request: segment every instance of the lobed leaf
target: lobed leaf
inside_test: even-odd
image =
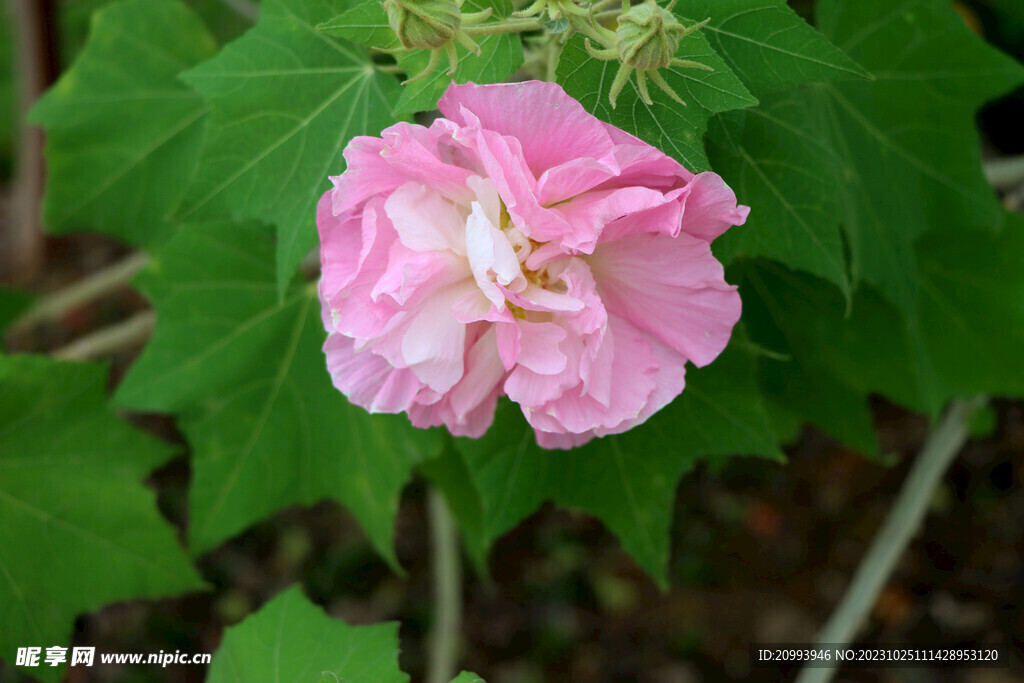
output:
[[[220,647],[212,657],[207,683],[228,683],[271,680],[280,683],[338,683],[343,681],[385,683],[406,683],[410,678],[398,669],[398,623],[354,626],[330,617],[305,597],[299,587],[292,587],[282,592],[239,624],[227,629]]]
[[[216,44],[194,12],[175,0],[124,0],[95,13],[89,39],[75,63],[32,109],[29,120],[46,128],[46,157],[49,176],[43,210],[45,224],[54,232],[90,230],[107,234],[134,245],[149,246],[164,240],[175,227],[169,217],[178,206],[196,166],[207,108],[201,97],[178,80],[178,74],[215,54]]]
[[[782,459],[757,390],[752,359],[732,349],[706,368],[691,371],[683,395],[644,424],[624,434],[596,439],[583,447],[567,451],[551,451],[538,448],[533,432],[513,405],[501,404],[494,426],[479,440],[457,439],[455,443],[484,509],[479,522],[466,518],[468,512],[475,514],[477,504],[460,491],[450,506],[460,521],[470,555],[481,566],[491,543],[530,514],[545,500],[584,509],[598,517],[618,536],[624,547],[663,588],[668,584],[669,535],[676,483],[702,457],[747,454]],[[449,478],[434,481],[459,481],[455,464],[447,463]],[[456,487],[441,487],[447,494]]]
[[[795,13],[783,0],[691,0],[676,7],[676,14],[686,14],[687,23],[710,18],[710,22],[702,29],[712,46],[754,93],[760,94],[803,83],[870,78],[870,74]]]
[[[142,484],[143,479],[172,455],[174,449],[117,419],[104,401],[108,370],[102,365],[62,363],[31,356],[0,357],[0,520],[0,651],[8,658],[18,647],[67,645],[77,616],[116,601],[165,597],[203,588],[202,581],[175,538],[175,529],[158,514],[153,492]],[[31,672],[54,681],[61,669],[45,666]]]
[[[339,500],[358,518],[378,551],[398,570],[392,546],[394,520],[401,492],[415,464],[438,451],[437,433],[413,429],[404,416],[372,416],[349,404],[331,383],[321,350],[324,335],[314,286],[296,282],[281,301],[276,294],[273,244],[268,230],[256,225],[211,224],[187,227],[155,255],[150,268],[137,282],[153,303],[159,316],[154,336],[117,391],[114,401],[129,409],[180,413],[180,425],[193,448],[193,479],[190,502],[192,552],[201,553],[275,511],[296,504],[308,505],[327,498]]]
[[[315,206],[320,195],[329,186],[328,175],[343,172],[342,150],[353,136],[377,133],[395,121],[390,113],[400,87],[394,78],[379,72],[363,49],[318,31],[314,26],[337,13],[339,3],[326,0],[264,0],[258,24],[214,58],[185,73],[182,78],[204,95],[211,111],[199,169],[187,193],[179,215],[188,220],[229,217],[270,222],[277,226],[277,290],[283,293],[300,261],[316,244]]]
[[[850,284],[843,242],[838,223],[837,185],[833,170],[838,161],[827,140],[825,125],[809,105],[807,89],[795,88],[785,92],[764,96],[760,106],[745,111],[744,121],[739,125],[723,117],[713,129],[707,150],[714,167],[732,187],[742,202],[753,207],[744,226],[732,228],[714,243],[715,253],[727,262],[738,256],[770,258],[829,280],[849,296]]]
[[[854,280],[862,278],[873,284],[908,314],[915,311],[920,274],[913,248],[914,241],[931,227],[996,229],[1003,222],[1003,212],[981,171],[978,141],[973,118],[978,107],[1024,81],[1024,67],[974,36],[950,4],[925,0],[908,0],[895,4],[887,0],[824,0],[817,5],[818,23],[823,33],[873,73],[875,80],[834,83],[821,87],[821,104],[831,125],[832,141],[842,160],[835,170],[843,225],[850,242]]]

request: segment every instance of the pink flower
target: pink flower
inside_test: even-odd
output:
[[[684,390],[686,361],[704,367],[725,348],[742,307],[737,291],[724,281],[723,268],[710,252],[710,242],[731,226],[743,224],[748,213],[718,174],[690,172],[650,145],[589,115],[555,83],[529,82],[497,85],[452,85],[438,104],[443,116],[427,128],[402,122],[383,131],[382,138],[355,137],[343,153],[348,167],[319,202],[317,220],[321,239],[323,319],[329,335],[324,347],[334,384],[353,402],[372,412],[407,413],[417,427],[445,424],[454,435],[480,436],[490,427],[499,395],[517,402],[544,447],[570,448],[597,436],[622,432],[646,420]]]

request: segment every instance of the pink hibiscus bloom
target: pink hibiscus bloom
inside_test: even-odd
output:
[[[322,277],[319,289],[328,336],[324,348],[334,384],[353,402],[372,412],[406,413],[417,427],[445,424],[454,435],[481,436],[491,424],[499,395],[518,403],[543,447],[570,448],[597,436],[622,432],[645,421],[684,390],[686,361],[704,367],[726,347],[742,304],[710,250],[710,242],[731,226],[744,223],[749,208],[737,205],[733,191],[714,173],[694,174],[652,146],[590,115],[555,83],[530,82],[496,85],[452,85],[438,104],[443,116],[427,128],[402,122],[384,130],[381,138],[357,137],[345,149],[346,170],[319,202],[317,219],[321,241]]]

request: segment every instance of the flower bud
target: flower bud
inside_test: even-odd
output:
[[[384,6],[388,16],[389,23],[403,46],[408,49],[434,49],[449,43],[462,26],[462,17],[459,3],[455,0],[386,0]]]
[[[620,16],[615,38],[615,45],[622,62],[640,71],[653,70],[669,66],[682,39],[689,31],[677,20],[671,11],[658,6],[654,0],[647,0],[646,2],[636,5]]]

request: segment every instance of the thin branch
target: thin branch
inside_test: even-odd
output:
[[[434,582],[434,598],[433,613],[436,619],[428,643],[426,683],[447,683],[455,676],[460,644],[462,600],[461,590],[462,586],[460,558],[456,524],[441,493],[431,486],[428,490],[428,514],[430,523]]]
[[[43,267],[45,246],[41,226],[40,208],[44,184],[43,145],[43,133],[40,128],[22,124],[16,164],[12,225],[6,237],[4,250],[13,283],[24,285],[29,284],[37,278]],[[16,36],[20,118],[22,123],[29,109],[54,79],[57,71],[56,41],[51,29],[51,18],[54,13],[53,0],[12,0],[11,4],[16,24],[15,32]]]
[[[311,281],[319,278],[321,264],[319,247],[315,247],[303,258],[299,268],[300,272],[306,279]]]
[[[940,423],[931,433],[905,481],[896,501],[858,568],[840,603],[818,636],[818,644],[841,647],[851,643],[903,553],[920,526],[935,490],[950,465],[967,440],[968,425],[972,417],[986,402],[983,396],[967,402],[953,401]],[[828,683],[838,670],[834,667],[821,668],[803,667],[796,683]]]
[[[10,326],[11,333],[27,330],[40,323],[58,319],[68,312],[82,305],[95,300],[127,284],[149,261],[149,256],[143,252],[136,252],[109,267],[92,274],[70,286],[45,297],[33,306]]]
[[[1024,156],[1017,156],[992,159],[985,162],[983,166],[988,181],[996,190],[1008,190],[1024,182]]]
[[[259,5],[249,0],[221,0],[223,3],[242,17],[251,22],[257,22],[260,10]]]
[[[105,356],[123,349],[142,345],[151,335],[155,326],[156,316],[154,311],[148,309],[120,323],[97,331],[79,339],[53,352],[51,357],[67,360],[88,360]]]

